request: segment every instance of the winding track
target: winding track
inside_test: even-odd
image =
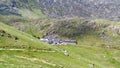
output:
[[[13,48],[9,49],[0,48],[0,51],[24,51],[28,49],[11,49]],[[56,52],[58,51],[54,51],[42,50],[36,50],[34,49],[29,51],[40,52]]]

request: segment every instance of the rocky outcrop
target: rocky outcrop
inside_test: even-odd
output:
[[[116,26],[112,25],[110,27],[109,25],[109,30],[115,32],[120,35],[120,26]]]

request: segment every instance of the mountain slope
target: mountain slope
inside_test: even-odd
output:
[[[62,0],[33,0],[35,1],[31,0],[8,0],[10,1],[6,0],[1,0],[0,3],[0,14],[3,15],[8,15],[12,14],[25,17],[28,17],[33,18],[30,16],[33,16],[35,18],[41,17],[45,17],[47,16],[51,18],[57,18],[74,17],[79,16],[77,17],[92,18],[99,18],[111,20],[115,20],[115,21],[120,19],[120,12],[119,14],[120,8],[120,1],[116,0],[112,1],[114,0],[96,0],[98,1],[94,0],[64,0],[66,1]],[[46,16],[42,15],[45,14]]]
[[[119,44],[120,40],[119,42],[120,34],[120,26],[119,22],[116,22],[102,19],[88,20],[87,20],[83,18],[74,18],[58,19],[49,19],[39,18],[41,19],[28,20],[20,18],[14,18],[12,19],[8,17],[8,20],[4,21],[2,18],[3,21],[1,22],[4,22],[12,26],[17,29],[25,32],[32,35],[33,36],[42,38],[46,36],[48,36],[55,35],[55,34],[59,35],[62,40],[62,38],[65,39],[72,39],[77,40],[79,45],[86,45],[95,46],[99,46],[104,48],[105,47],[109,47],[115,49],[113,48],[118,49],[120,49],[119,45],[120,43]]]
[[[64,0],[66,1],[62,0],[41,0],[39,1],[43,3],[41,3],[42,5],[43,8],[44,6],[43,10],[45,14],[50,16],[51,17],[61,17],[59,16],[64,17],[72,17],[76,16],[80,17],[91,18],[91,17],[96,18],[100,18],[112,20],[119,20],[119,18],[120,12],[119,14],[120,9],[119,4],[120,6],[120,1],[116,0],[112,1],[114,0],[106,0],[108,1],[104,0],[96,0],[98,1],[94,0]]]
[[[0,23],[1,36],[0,39],[1,40],[0,47],[4,47],[8,48],[6,47],[10,48],[14,48],[13,47],[17,48],[21,48],[30,49],[32,48],[35,49],[33,48],[38,49],[46,49],[51,47],[49,45],[42,42],[39,42],[41,41],[37,39],[28,34],[25,33],[17,30],[11,27],[9,27],[9,26],[2,23]],[[17,39],[15,39],[16,36]]]
[[[0,54],[0,68],[120,68],[120,22],[118,22],[119,18],[119,8],[120,2],[117,0],[64,0],[0,0]],[[47,36],[51,36],[52,35],[57,35],[62,39],[70,39],[77,40],[77,44],[75,45],[51,45],[46,43],[39,40],[39,38],[43,38]],[[111,20],[116,20],[114,21],[109,21]],[[99,19],[99,18],[103,18],[104,19]]]
[[[95,38],[95,35],[93,35],[93,37],[88,34],[88,37],[87,34],[84,38],[80,39],[79,44],[74,46],[69,45],[65,46],[52,46],[45,43],[41,42],[35,38],[34,38],[30,35],[17,30],[9,26],[2,23],[0,23],[0,28],[1,32],[3,29],[5,32],[4,36],[0,37],[0,56],[0,67],[5,68],[3,67],[7,68],[11,67],[14,68],[18,67],[19,68],[35,68],[39,67],[52,68],[62,68],[60,67],[67,68],[88,68],[92,67],[101,68],[111,68],[109,67],[115,68],[119,68],[120,66],[119,53],[120,53],[119,49],[106,47],[107,43],[105,46],[101,47],[97,46],[102,44],[99,39]],[[10,34],[10,36],[14,36],[18,37],[18,40],[14,40],[14,38],[12,37],[8,37],[7,34]],[[68,57],[65,53],[65,49],[69,55]],[[23,50],[16,50],[18,49],[25,49]],[[99,23],[102,23],[100,20]],[[96,41],[96,45],[95,43]],[[22,46],[23,45],[25,46]]]
[[[2,0],[4,1],[0,1],[0,15],[14,15],[26,18],[38,18],[42,17],[40,18],[45,17],[45,14],[44,16],[40,9],[41,8],[37,6],[39,5],[36,1],[30,0]]]

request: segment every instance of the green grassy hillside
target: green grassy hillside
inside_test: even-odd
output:
[[[42,42],[39,42],[41,41],[37,39],[33,37],[33,36],[23,32],[16,30],[16,29],[2,23],[0,23],[0,30],[5,32],[0,34],[3,34],[5,36],[0,36],[0,40],[1,44],[0,42],[0,47],[6,47],[10,48],[14,47],[23,48],[27,48],[30,49],[28,48],[32,49],[31,48],[35,49],[33,48],[38,49],[44,49],[51,48],[49,45]],[[19,38],[16,40],[13,38],[15,37]]]
[[[33,37],[32,36],[30,33],[28,34],[24,32],[17,30],[14,28],[9,26],[2,23],[0,23],[0,29],[1,31],[5,31],[4,36],[1,36],[0,39],[0,67],[3,68],[119,68],[120,66],[120,57],[120,52],[119,48],[116,48],[106,47],[111,44],[109,43],[105,43],[98,37],[96,33],[87,33],[85,36],[81,37],[73,37],[73,39],[77,39],[78,40],[78,44],[76,45],[56,46],[49,45],[46,43],[44,43],[37,39]],[[47,21],[42,21],[45,22],[47,23],[45,24],[50,24],[48,23],[55,20],[45,20]],[[69,55],[70,56],[65,55],[64,50],[66,50]],[[118,47],[120,46],[115,44],[113,45],[112,43],[112,46]],[[47,28],[42,31],[47,31],[48,26],[45,27]],[[14,37],[16,37],[18,38],[16,41]],[[10,36],[12,37],[8,37],[8,33]],[[44,24],[42,23],[39,25]],[[101,23],[100,20],[99,23]],[[117,37],[119,37],[118,35]]]
[[[120,27],[118,26],[120,26],[119,22],[104,20],[102,19],[88,20],[82,18],[78,18],[62,19],[49,19],[45,18],[33,19],[26,19],[19,17],[14,17],[10,16],[9,18],[9,15],[5,21],[5,17],[1,18],[0,18],[2,22],[3,22],[11,26],[12,26],[17,29],[26,33],[31,34],[29,35],[40,37],[40,38],[47,34],[49,35],[53,34],[57,34],[62,38],[69,39],[73,39],[77,40],[79,45],[83,45],[94,46],[106,48],[107,47],[118,49],[120,49],[120,48],[119,44],[120,45],[119,41],[120,35],[120,31],[119,33]]]
[[[40,52],[24,51],[0,51],[0,67],[3,68],[40,68],[38,67],[45,68],[118,68],[120,67],[119,63],[120,64],[119,56],[120,52],[119,50],[104,49],[91,47],[78,46],[80,47],[74,46],[60,46],[60,49],[64,49],[68,51],[70,56],[67,56],[65,55],[61,52]]]
[[[44,15],[42,11],[47,11],[47,12],[44,13],[48,13],[50,12],[46,10],[44,6],[41,5],[44,3],[46,7],[47,6],[44,2],[44,0],[33,0],[1,0],[0,3],[0,68],[120,68],[120,22],[116,21],[111,21],[100,19],[93,19],[77,18],[79,17],[60,19],[62,18],[54,19],[49,18],[45,15]],[[65,39],[70,39],[77,40],[78,44],[76,45],[61,45],[59,46],[55,45],[51,45],[41,41],[38,39],[45,36],[54,35],[54,34],[59,35],[60,38]],[[49,3],[54,0],[49,1],[45,0]],[[59,10],[56,5],[55,9],[56,8]],[[53,14],[54,17],[54,13],[50,13]],[[48,8],[51,10],[53,9]]]

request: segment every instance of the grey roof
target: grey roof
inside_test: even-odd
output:
[[[77,41],[75,40],[63,40],[56,38],[57,39],[53,38],[49,39],[51,38],[48,39],[46,38],[42,38],[45,40],[41,40],[50,44],[74,44],[72,43],[77,44]]]

